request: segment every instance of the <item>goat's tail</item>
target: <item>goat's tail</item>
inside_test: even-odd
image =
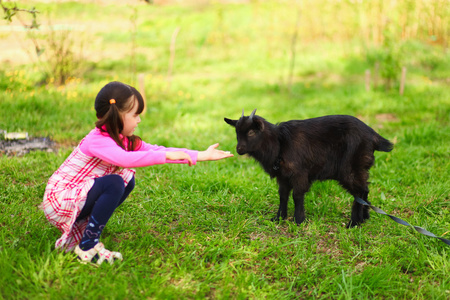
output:
[[[394,146],[390,141],[377,134],[377,135],[375,138],[374,149],[378,151],[389,152],[393,150]]]

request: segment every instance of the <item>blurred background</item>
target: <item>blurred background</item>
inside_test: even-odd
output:
[[[256,107],[259,114],[274,122],[311,117],[327,114],[353,114],[374,126],[401,129],[401,125],[412,125],[428,119],[449,122],[448,96],[444,92],[450,84],[450,61],[448,47],[450,28],[450,6],[448,0],[388,0],[244,1],[2,1],[3,19],[0,24],[0,43],[1,129],[9,131],[26,131],[33,135],[50,135],[61,143],[74,144],[91,128],[94,122],[93,101],[100,88],[109,81],[119,80],[137,87],[145,96],[147,103],[146,118],[137,134],[163,144],[173,140],[187,146],[198,146],[192,134],[199,139],[213,137],[226,138],[230,129],[222,121],[223,117],[239,118],[243,107],[248,114]]]
[[[400,218],[448,239],[450,232],[450,54],[448,49],[450,30],[450,0],[371,0],[125,1],[0,1],[0,129],[9,133],[28,133],[28,137],[47,137],[56,143],[58,152],[33,151],[22,157],[2,155],[5,141],[0,134],[0,297],[28,299],[68,298],[231,299],[447,299],[450,292],[448,251],[444,243],[422,235],[379,214],[372,213],[371,221],[351,231],[344,228],[350,214],[350,194],[333,182],[315,183],[306,196],[307,221],[298,227],[291,222],[270,223],[279,205],[277,186],[251,158],[237,155],[235,130],[223,121],[224,117],[235,119],[257,108],[257,114],[273,123],[333,114],[348,114],[358,117],[396,145],[391,153],[375,152],[376,161],[371,171],[371,200],[374,205]],[[127,257],[122,265],[96,271],[81,267],[73,256],[52,251],[59,232],[46,221],[39,208],[48,178],[59,167],[83,137],[95,126],[94,100],[99,90],[113,79],[133,85],[145,96],[147,108],[135,133],[151,144],[202,150],[216,142],[236,155],[232,158],[190,167],[169,164],[137,169],[138,186],[107,226],[104,243]],[[293,214],[293,201],[289,201],[289,217]]]

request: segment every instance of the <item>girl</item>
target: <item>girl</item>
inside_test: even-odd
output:
[[[56,241],[55,248],[65,248],[67,252],[75,248],[75,252],[82,262],[90,262],[94,259],[99,265],[105,260],[112,264],[116,258],[122,261],[122,254],[105,249],[103,244],[99,241],[102,231],[115,210],[128,196],[135,186],[134,170],[129,168],[142,167],[167,163],[182,163],[194,166],[197,161],[218,160],[234,156],[228,152],[217,150],[218,144],[211,145],[206,151],[197,151],[175,148],[167,148],[146,143],[132,133],[141,121],[140,115],[144,108],[144,103],[141,95],[135,88],[120,82],[111,82],[102,88],[95,99],[95,107],[97,119],[96,127],[88,134],[54,174],[50,177],[45,192],[42,206],[47,219],[61,231],[63,235]]]

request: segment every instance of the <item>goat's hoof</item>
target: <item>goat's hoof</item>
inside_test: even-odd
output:
[[[305,219],[306,218],[296,218],[294,217],[293,221],[297,224],[295,225],[299,225],[303,223]]]
[[[298,226],[299,226],[304,222],[302,221],[295,221],[294,219],[295,224]]]
[[[286,219],[286,217],[276,216],[270,219],[270,221],[274,222],[278,222],[282,221]]]
[[[350,221],[349,222],[346,226],[346,228],[349,228],[347,229],[352,228],[358,226],[359,226],[363,223],[362,222],[358,222]]]

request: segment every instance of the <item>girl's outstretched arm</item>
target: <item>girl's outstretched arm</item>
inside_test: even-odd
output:
[[[209,161],[218,160],[230,157],[231,157],[235,156],[228,151],[224,151],[216,149],[219,145],[219,142],[208,147],[207,150],[203,151],[199,151],[198,154],[197,161]]]
[[[174,151],[172,152],[166,152],[166,158],[167,160],[176,161],[181,161],[185,160],[187,161],[189,166],[192,166],[193,164],[192,157],[191,159],[190,155],[182,151]]]

